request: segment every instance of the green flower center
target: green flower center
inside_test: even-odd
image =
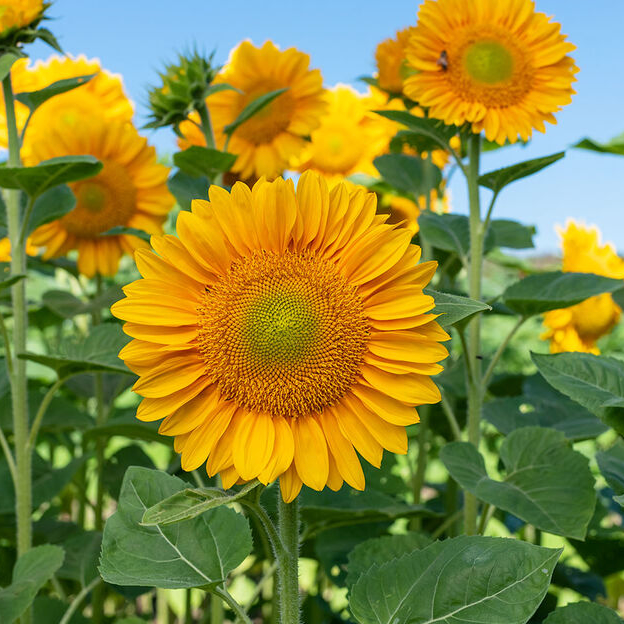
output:
[[[513,76],[514,64],[512,53],[500,43],[496,41],[480,41],[474,43],[467,48],[464,58],[465,67],[470,76],[475,80],[487,84],[495,84],[507,81]]]

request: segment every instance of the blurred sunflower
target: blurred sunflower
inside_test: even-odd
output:
[[[135,258],[143,278],[125,287],[126,298],[112,306],[113,314],[126,322],[124,331],[135,339],[119,355],[140,377],[133,389],[144,398],[136,414],[143,422],[164,419],[159,432],[175,437],[175,449],[182,454],[182,468],[192,471],[205,463],[209,475],[220,473],[225,487],[257,478],[265,484],[279,477],[283,498],[292,501],[303,484],[315,489],[339,489],[344,481],[358,489],[364,489],[364,477],[357,453],[379,467],[384,449],[405,454],[407,447],[405,426],[419,421],[415,406],[439,401],[440,395],[430,376],[439,372],[447,351],[439,342],[449,338],[430,313],[435,301],[421,291],[435,272],[436,262],[418,263],[421,249],[410,244],[410,232],[385,224],[386,216],[375,215],[375,196],[359,188],[351,192],[341,183],[330,192],[324,179],[314,172],[305,172],[295,189],[291,180],[259,181],[252,189],[237,182],[230,192],[211,185],[210,202],[195,200],[191,211],[178,214],[177,235],[151,238],[156,253],[139,249]]]
[[[547,329],[541,337],[550,341],[550,349],[553,353],[573,351],[587,352],[598,354],[599,350],[596,345],[597,340],[608,333],[620,321],[621,309],[614,301],[610,294],[605,293],[586,300],[572,307],[548,312],[544,315],[544,324]],[[620,258],[611,244],[600,245],[600,231],[595,227],[587,227],[569,220],[565,230],[558,230],[562,238],[563,254],[563,271],[592,273],[616,279],[624,279],[624,259]]]
[[[325,108],[324,93],[320,70],[309,70],[309,56],[293,48],[281,51],[269,40],[260,49],[247,40],[232,51],[229,62],[215,80],[214,84],[225,83],[235,87],[237,91],[225,90],[209,96],[206,101],[211,115],[217,148],[224,149],[226,138],[224,131],[225,126],[233,122],[247,105],[262,95],[283,88],[288,89],[238,127],[232,135],[228,145],[228,151],[238,156],[232,171],[242,179],[265,176],[273,179],[284,171],[292,158],[297,156],[305,146],[307,137],[319,124]],[[185,138],[180,145],[182,149],[190,144],[206,145],[204,137],[195,131],[196,126],[190,120],[179,125]]]
[[[393,94],[402,94],[405,66],[406,49],[413,27],[408,27],[397,32],[394,38],[389,38],[379,43],[375,52],[375,57],[377,69],[377,83],[380,88]]]
[[[44,7],[42,0],[4,0],[0,2],[0,38],[4,35],[6,31],[16,28],[20,28],[27,26],[33,22],[43,13]]]
[[[544,122],[556,123],[554,113],[570,102],[574,92],[571,86],[578,70],[568,53],[576,48],[560,33],[560,27],[544,14],[536,12],[533,0],[427,0],[420,6],[417,25],[412,31],[406,53],[409,68],[416,71],[404,81],[404,93],[429,111],[430,116],[458,126],[469,121],[475,134],[485,130],[486,139],[500,143],[530,139],[533,129],[545,132]]]
[[[36,136],[36,141],[28,137],[24,147],[24,165],[31,166],[51,158],[75,154],[93,155],[105,164],[99,175],[70,184],[77,201],[75,208],[60,219],[37,228],[32,235],[33,244],[46,248],[42,258],[60,257],[72,249],[78,249],[78,270],[89,278],[98,273],[102,275],[115,275],[122,253],[132,254],[138,247],[148,247],[147,243],[132,235],[100,235],[116,226],[125,226],[142,230],[151,234],[162,232],[162,226],[175,201],[165,186],[169,168],[157,163],[155,151],[130,123],[85,116],[76,122],[80,127],[80,132],[74,132],[64,124],[64,120],[50,120],[47,132]]]
[[[0,239],[0,262],[6,263],[11,261],[11,244],[9,238],[5,236],[5,238]],[[33,244],[29,237],[26,242],[26,251],[27,255],[31,256],[35,256],[39,253],[39,248]]]
[[[121,77],[102,69],[98,59],[87,59],[83,54],[77,57],[53,55],[45,61],[36,61],[32,66],[29,59],[20,59],[13,66],[11,72],[14,93],[19,93],[39,90],[57,81],[86,75],[97,74],[94,78],[76,89],[57,95],[43,103],[36,111],[29,123],[27,134],[31,136],[47,132],[47,127],[51,119],[62,122],[69,128],[75,127],[84,116],[101,116],[108,120],[131,121],[133,114],[133,104],[125,95]],[[0,147],[7,147],[7,142],[4,100],[0,97]],[[16,101],[16,115],[19,132],[23,129],[29,112],[25,105]]]

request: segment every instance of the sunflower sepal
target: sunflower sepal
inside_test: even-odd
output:
[[[168,497],[148,508],[144,513],[140,525],[146,526],[168,525],[194,518],[209,510],[238,501],[261,485],[259,480],[255,479],[237,490],[224,490],[220,488],[187,488]]]
[[[23,45],[32,43],[41,40],[60,53],[65,54],[58,41],[52,32],[46,28],[39,27],[40,23],[47,18],[44,16],[45,12],[51,5],[51,3],[42,3],[40,12],[35,15],[30,23],[11,26],[0,32],[0,53],[12,53],[22,55],[21,49]]]

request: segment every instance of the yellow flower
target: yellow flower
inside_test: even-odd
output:
[[[418,263],[421,249],[410,244],[410,232],[385,224],[386,216],[375,215],[376,195],[340,184],[330,192],[324,179],[314,172],[305,172],[295,188],[291,180],[259,181],[252,189],[239,182],[230,191],[210,186],[210,202],[195,200],[191,211],[178,214],[177,236],[151,237],[155,253],[140,249],[135,257],[143,278],[125,287],[126,298],[112,306],[113,314],[126,322],[125,331],[134,339],[119,355],[139,377],[133,389],[143,398],[136,415],[143,422],[164,419],[159,432],[173,436],[185,471],[205,465],[209,475],[220,473],[225,487],[256,478],[266,484],[279,477],[284,500],[293,500],[303,483],[314,489],[339,489],[344,481],[358,490],[366,485],[357,453],[379,467],[384,449],[405,454],[407,447],[405,426],[419,421],[415,406],[439,401],[440,395],[430,376],[439,372],[447,351],[439,342],[449,338],[430,314],[435,302],[421,291],[435,272],[436,262]]]
[[[606,293],[588,299],[572,307],[548,312],[544,317],[544,324],[547,329],[540,337],[550,340],[550,349],[552,353],[575,351],[599,353],[596,343],[599,338],[607,334],[619,322],[621,310],[610,294]],[[563,271],[592,273],[616,279],[624,279],[624,259],[620,258],[611,244],[600,245],[600,231],[595,227],[587,227],[569,220],[565,230],[559,230],[563,245]]]
[[[430,115],[447,123],[460,125],[469,121],[475,134],[485,130],[486,139],[502,144],[507,140],[513,143],[520,137],[526,141],[531,137],[533,129],[545,132],[544,122],[556,123],[554,113],[570,102],[573,90],[574,75],[578,70],[568,53],[576,48],[560,33],[560,27],[543,13],[536,13],[533,0],[426,0],[420,7],[417,25],[410,36],[407,52],[408,65],[416,72],[405,79],[403,93],[429,110]]]
[[[78,249],[78,270],[89,278],[98,273],[102,275],[115,275],[120,257],[125,253],[132,254],[135,249],[149,245],[134,235],[100,235],[116,226],[127,226],[153,234],[162,232],[162,225],[175,202],[165,186],[169,168],[157,163],[155,151],[130,123],[85,116],[76,122],[79,131],[65,125],[62,120],[50,120],[47,132],[37,136],[36,142],[28,142],[25,146],[25,165],[31,166],[49,158],[77,154],[93,155],[103,162],[104,168],[97,176],[70,184],[77,201],[76,207],[62,218],[37,228],[32,236],[33,244],[46,248],[42,258],[60,257],[72,249]]]
[[[4,0],[0,2],[0,36],[4,35],[9,29],[20,28],[27,26],[36,20],[43,12],[44,8],[42,0]]]
[[[11,246],[9,238],[5,236],[5,238],[0,239],[0,262],[6,263],[11,261]],[[39,248],[33,244],[29,237],[26,242],[26,251],[27,255],[31,256],[35,256],[39,253]]]
[[[97,115],[109,120],[131,121],[133,114],[133,105],[124,92],[121,77],[102,69],[98,59],[87,59],[83,54],[77,57],[53,55],[45,61],[37,61],[31,65],[29,59],[20,59],[12,66],[11,74],[15,93],[39,90],[57,81],[87,75],[98,74],[84,85],[65,93],[52,97],[37,109],[30,122],[27,131],[29,138],[39,133],[45,134],[50,119],[61,120],[68,126],[75,126],[82,117]],[[7,147],[6,125],[4,100],[0,97],[0,147]],[[22,130],[28,116],[28,107],[16,101],[16,113],[18,130]]]
[[[325,107],[320,70],[309,70],[309,56],[293,48],[281,51],[269,40],[260,48],[245,40],[231,54],[229,62],[215,80],[213,84],[226,83],[234,87],[238,91],[227,90],[210,95],[207,99],[218,148],[224,150],[225,142],[224,128],[238,117],[243,108],[263,94],[282,88],[288,89],[238,128],[233,134],[228,146],[228,151],[238,156],[232,170],[242,178],[261,177],[275,178],[286,169],[291,158],[296,157],[305,146],[305,138],[318,126]],[[180,128],[190,144],[205,145],[205,139],[194,130],[191,122],[183,122]]]
[[[395,38],[389,38],[379,43],[376,49],[375,56],[377,68],[377,81],[380,88],[394,94],[400,94],[403,89],[404,69],[406,50],[410,35],[414,28],[408,27],[397,32]]]

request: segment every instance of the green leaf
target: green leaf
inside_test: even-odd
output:
[[[132,466],[125,476],[116,513],[106,522],[103,539],[100,572],[105,581],[118,585],[151,586],[166,588],[186,588],[213,585],[221,581],[250,554],[252,543],[248,521],[241,515],[226,506],[211,510],[196,518],[165,527],[147,527],[140,524],[144,512],[160,501],[187,488],[187,483],[163,472]]]
[[[613,358],[585,353],[565,353],[550,355],[532,353],[532,360],[548,383],[557,390],[588,409],[609,426],[615,429],[620,435],[624,435],[624,362]]]
[[[530,275],[508,287],[503,294],[503,303],[516,312],[524,316],[529,317],[552,310],[573,306],[589,298],[603,293],[616,291],[624,287],[624,281],[587,273],[565,273],[557,271]]]
[[[246,105],[236,119],[231,123],[224,127],[224,132],[226,135],[230,135],[242,124],[258,113],[267,106],[274,100],[282,94],[286,92],[289,88],[281,88],[261,95]]]
[[[534,248],[533,237],[536,232],[535,226],[527,226],[513,220],[500,219],[491,221],[490,225],[494,238],[494,246],[517,249],[525,249]]]
[[[419,224],[421,235],[436,248],[451,252],[457,253],[464,264],[469,257],[470,247],[470,232],[469,219],[465,215],[449,214],[438,214],[432,211],[424,211],[419,217]],[[484,240],[484,250],[487,252],[495,246],[494,233],[493,229],[489,229]]]
[[[91,329],[89,334],[83,339],[60,344],[58,356],[29,353],[18,354],[20,358],[40,363],[55,370],[60,378],[83,372],[112,372],[128,374],[132,374],[118,357],[118,353],[131,339],[121,331],[121,326],[116,323],[105,323]]]
[[[205,176],[211,179],[218,173],[229,171],[236,160],[237,155],[215,149],[198,146],[191,146],[185,150],[174,154],[173,159],[176,166],[187,174],[193,177]]]
[[[350,600],[351,612],[361,624],[457,624],[461,623],[490,624],[497,622],[508,624],[525,624],[536,609],[546,594],[553,569],[561,551],[537,546],[516,540],[475,536],[464,536],[436,543],[379,566],[375,566],[362,575],[352,588]]]
[[[499,193],[504,187],[519,179],[532,175],[559,160],[565,156],[565,152],[560,152],[551,155],[529,160],[506,167],[484,174],[479,177],[479,184],[491,190],[495,193]]]
[[[624,155],[624,133],[615,137],[606,143],[600,143],[588,138],[586,138],[577,143],[574,147],[602,153],[617,155]]]
[[[102,293],[90,301],[84,301],[75,296],[70,292],[58,290],[51,290],[47,291],[43,294],[41,299],[43,304],[58,315],[64,318],[72,318],[77,315],[82,314],[90,314],[105,308],[110,308],[111,305],[123,297],[123,291],[117,286],[113,286]]]
[[[190,176],[182,171],[177,171],[167,182],[168,189],[175,198],[178,204],[182,210],[190,210],[192,200],[197,199],[208,200],[208,189],[210,185],[210,181],[204,176],[197,178]]]
[[[377,537],[362,542],[351,551],[348,557],[348,573],[346,581],[348,586],[354,585],[357,580],[374,565],[382,565],[387,562],[400,557],[407,553],[411,553],[429,546],[433,541],[429,535],[416,532],[410,532],[402,535],[393,535]]]
[[[21,275],[16,275],[0,281],[0,290],[5,290],[3,289],[9,288],[18,282],[27,277],[26,275],[19,274]]]
[[[34,599],[37,593],[62,565],[64,555],[62,547],[51,545],[35,546],[19,558],[13,570],[13,579],[10,586],[0,589],[0,621],[4,624],[11,624],[25,612]]]
[[[99,576],[97,567],[99,562],[99,557],[102,539],[102,533],[95,531],[86,531],[72,536],[63,542],[63,546],[65,553],[65,560],[57,575],[60,579],[67,579],[77,581],[84,588],[94,579]]]
[[[385,154],[374,159],[373,164],[385,181],[397,190],[408,193],[412,193],[416,196],[428,195],[432,189],[438,188],[441,182],[442,176],[440,169],[430,162],[419,157],[397,153],[395,154]]]
[[[145,511],[141,522],[143,526],[167,525],[194,518],[208,510],[232,503],[244,496],[252,489],[258,486],[258,481],[246,485],[238,491],[225,491],[218,488],[202,488],[194,489],[188,488],[169,497],[157,503]]]
[[[483,417],[501,432],[506,435],[519,428],[529,426],[537,426],[551,428],[560,431],[570,440],[581,440],[598,436],[608,429],[599,419],[586,409],[552,388],[541,376],[537,375],[527,379],[524,385],[524,393],[520,396],[497,398],[484,404]]]
[[[68,605],[60,600],[46,596],[38,596],[33,603],[33,621],[37,624],[59,624],[67,609]],[[87,620],[80,612],[75,612],[70,619],[68,624],[92,624],[92,620]],[[144,621],[140,624],[146,624]]]
[[[578,602],[558,608],[551,612],[544,622],[544,624],[622,624],[623,620],[618,615],[615,611],[605,606],[590,602]]]
[[[614,491],[616,495],[624,495],[624,441],[618,440],[614,446],[607,450],[596,453],[596,458],[600,471],[605,478],[608,484]]]
[[[85,84],[98,74],[90,74],[56,81],[42,89],[36,91],[19,93],[15,95],[16,100],[27,106],[33,112],[40,106],[49,99],[57,95],[67,92]]]
[[[470,318],[476,314],[491,310],[491,306],[479,301],[474,300],[466,297],[436,291],[429,289],[425,289],[425,293],[434,297],[435,303],[435,309],[431,312],[442,315],[437,320],[443,328],[447,328]]]
[[[618,496],[614,496],[614,500],[621,506],[624,508],[624,495],[620,495]]]
[[[93,156],[85,155],[81,156],[65,156],[53,158],[31,167],[0,167],[0,188],[21,189],[32,198],[36,198],[52,187],[70,182],[92,177],[101,171],[103,164]]]
[[[102,482],[103,486],[113,499],[118,500],[122,482],[127,469],[131,466],[139,466],[152,469],[156,468],[152,460],[138,444],[131,444],[122,448],[106,459],[105,466],[103,471]],[[157,434],[157,429],[149,429],[152,431]],[[135,422],[142,424],[135,417]]]
[[[133,439],[142,440],[150,442],[157,442],[167,445],[171,443],[171,439],[161,435],[158,432],[158,423],[154,423],[142,422],[137,419],[133,409],[133,413],[127,413],[116,416],[103,425],[92,427],[83,433],[85,440],[99,438],[106,439],[116,436],[122,436],[129,439]]]
[[[456,126],[450,125],[446,125],[442,122],[431,118],[425,118],[417,117],[405,111],[384,111],[378,110],[373,112],[405,126],[413,132],[427,137],[431,139],[444,149],[450,150],[449,140],[457,134],[459,130]]]
[[[571,448],[561,432],[540,427],[524,427],[509,434],[501,444],[500,457],[505,467],[506,475],[502,481],[495,481],[487,475],[483,458],[472,444],[465,442],[452,442],[443,447],[439,456],[454,479],[465,489],[472,493],[479,499],[511,513],[542,530],[559,535],[580,539],[585,537],[595,504],[594,480],[585,457]]]
[[[0,56],[0,81],[4,80],[5,77],[10,73],[12,65],[20,58],[18,55],[8,52]]]
[[[67,185],[62,184],[48,189],[35,200],[26,231],[28,235],[40,226],[61,218],[73,210],[76,204],[76,199],[74,194]]]

